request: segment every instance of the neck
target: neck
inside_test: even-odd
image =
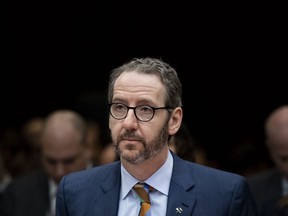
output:
[[[141,163],[136,165],[134,164],[128,163],[126,160],[122,159],[121,158],[121,162],[127,171],[134,177],[140,181],[142,181],[142,182],[146,180],[150,177],[166,162],[168,155],[168,151],[169,151],[168,147],[166,148],[164,148],[160,153]]]

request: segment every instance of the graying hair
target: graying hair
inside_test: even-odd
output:
[[[160,79],[166,89],[167,94],[165,96],[165,106],[168,106],[172,108],[182,107],[182,86],[177,74],[176,70],[167,63],[160,59],[145,57],[147,58],[133,58],[130,62],[126,63],[121,66],[116,68],[111,71],[110,76],[108,88],[108,103],[112,103],[112,101],[114,90],[114,85],[117,79],[123,72],[127,72],[134,71],[138,73],[151,74],[157,75]]]

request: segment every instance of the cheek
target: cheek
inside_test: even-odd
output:
[[[142,129],[141,132],[142,136],[146,139],[147,142],[149,142],[153,140],[155,140],[155,138],[158,138],[161,133],[162,130],[167,130],[167,129],[166,125],[147,125],[147,127]]]
[[[113,140],[115,141],[117,137],[117,135],[118,137],[121,131],[121,125],[119,124],[110,124],[109,126],[112,140]]]
[[[111,131],[111,117],[109,117],[109,128]]]
[[[68,165],[64,166],[63,170],[64,170],[65,173],[69,173],[75,171],[83,169],[85,169],[84,166],[84,164],[79,164],[79,162],[75,162],[75,163]]]
[[[53,176],[55,172],[55,168],[56,170],[55,166],[50,164],[46,162],[43,162],[43,165],[46,171],[49,175]]]
[[[111,131],[115,131],[116,129],[114,128],[120,127],[121,124],[118,123],[120,123],[119,120],[115,120],[114,118],[110,117],[109,120],[109,128]]]

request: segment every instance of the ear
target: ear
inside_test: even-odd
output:
[[[109,124],[109,128],[111,131],[111,119],[109,115],[109,121],[108,119]]]
[[[181,125],[183,116],[183,111],[181,107],[176,107],[178,108],[174,109],[170,117],[168,125],[168,131],[169,135],[174,135],[179,129]]]

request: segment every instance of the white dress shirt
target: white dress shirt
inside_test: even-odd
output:
[[[55,216],[55,212],[56,202],[57,189],[58,185],[51,179],[49,179],[49,195],[50,203],[50,207],[46,215],[49,216]]]
[[[149,178],[145,182],[151,186],[155,189],[150,193],[151,211],[151,215],[164,216],[166,215],[168,195],[173,166],[173,157],[169,151],[166,162]],[[133,215],[137,216],[139,212],[140,208],[140,202],[138,197],[136,193],[132,188],[139,180],[138,180],[128,173],[128,172],[121,164],[121,176],[122,182],[121,180],[120,198],[119,203],[118,216],[122,216]]]
[[[288,181],[284,178],[282,178],[282,196],[287,196],[288,194]]]

